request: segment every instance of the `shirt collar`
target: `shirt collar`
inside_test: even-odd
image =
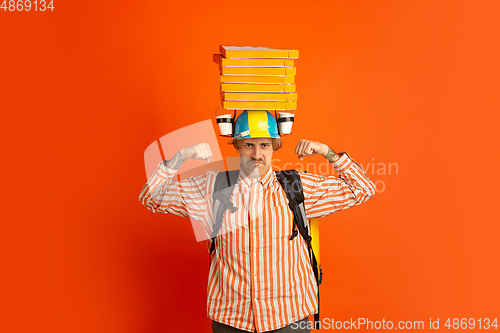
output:
[[[242,185],[246,187],[251,187],[252,183],[253,182],[258,181],[262,184],[264,188],[268,186],[269,185],[273,178],[274,174],[272,166],[270,167],[266,173],[258,178],[255,178],[247,174],[240,165],[240,167],[239,178]]]

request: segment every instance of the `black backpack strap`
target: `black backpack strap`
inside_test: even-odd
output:
[[[230,200],[233,191],[239,175],[239,170],[232,170],[225,172],[219,172],[216,176],[212,198],[213,204],[213,228],[211,236],[212,240],[209,256],[209,265],[211,256],[215,249],[215,240],[222,226],[223,219],[226,212],[229,208],[233,214],[237,209]]]
[[[289,208],[292,210],[294,218],[293,229],[292,235],[290,237],[290,241],[298,235],[298,231],[302,235],[306,243],[310,244],[311,239],[309,233],[304,205],[304,198],[302,184],[300,177],[296,170],[285,170],[281,171],[276,171],[276,176],[287,196]]]
[[[297,228],[307,245],[312,268],[318,287],[318,313],[314,315],[314,328],[319,330],[319,286],[321,283],[322,277],[322,273],[319,267],[313,250],[311,244],[312,239],[310,235],[305,212],[304,201],[305,201],[303,191],[302,183],[299,175],[296,170],[285,170],[281,171],[276,171],[277,178],[285,192],[289,203],[289,206],[293,213],[294,218],[292,235],[290,237],[291,240],[298,235]]]

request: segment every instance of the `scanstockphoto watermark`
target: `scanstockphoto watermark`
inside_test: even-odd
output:
[[[375,330],[384,329],[425,329],[425,325],[424,321],[398,321],[394,322],[390,320],[371,320],[367,318],[352,318],[349,320],[335,320],[332,318],[325,318],[316,322],[316,327],[319,329],[355,330],[362,329],[377,329]],[[314,325],[314,321],[309,321],[290,324],[292,329],[312,329]]]
[[[399,165],[395,162],[383,162],[379,161],[374,157],[372,157],[371,161],[366,163],[357,163],[366,173],[371,178],[381,176],[397,176],[399,173]],[[319,163],[307,162],[309,163],[297,162],[293,163],[287,162],[283,164],[283,170],[291,169],[304,170],[309,173],[323,175],[331,175],[334,171],[332,164],[325,160],[324,162]],[[379,193],[386,191],[386,184],[384,180],[378,179],[373,181],[376,188],[376,192]],[[281,159],[273,159],[273,170],[279,170],[281,169],[275,165],[281,165]]]

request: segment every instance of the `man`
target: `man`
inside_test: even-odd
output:
[[[276,120],[268,111],[245,111],[236,119],[233,145],[240,154],[239,176],[230,200],[238,208],[233,214],[228,209],[215,243],[216,247],[209,270],[207,306],[208,317],[213,320],[213,332],[294,332],[311,332],[307,316],[318,312],[317,285],[310,262],[307,245],[301,236],[290,239],[293,226],[293,215],[288,206],[286,194],[278,181],[271,165],[273,153],[282,146]],[[154,212],[170,213],[200,221],[209,236],[212,230],[212,195],[217,171],[209,171],[205,174],[177,182],[173,181],[176,171],[185,160],[192,159],[210,161],[212,154],[208,144],[201,143],[180,150],[169,161],[163,161],[144,187],[139,198],[144,205]],[[316,141],[300,140],[294,150],[300,159],[317,154],[324,156],[338,172],[339,177],[310,174],[299,171],[303,187],[307,219],[323,217],[365,202],[375,193],[375,187],[358,164],[351,159],[347,153],[336,153],[327,145]],[[211,246],[211,239],[207,240],[207,247]]]

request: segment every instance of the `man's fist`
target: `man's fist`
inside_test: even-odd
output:
[[[295,151],[295,153],[299,155],[298,157],[301,161],[303,160],[305,156],[311,156],[316,154],[320,154],[324,156],[328,153],[328,146],[322,143],[314,141],[304,140],[300,140],[297,145]]]
[[[200,143],[181,149],[180,152],[181,154],[183,159],[206,160],[207,164],[211,161],[212,157],[212,153],[210,147],[208,143]]]

